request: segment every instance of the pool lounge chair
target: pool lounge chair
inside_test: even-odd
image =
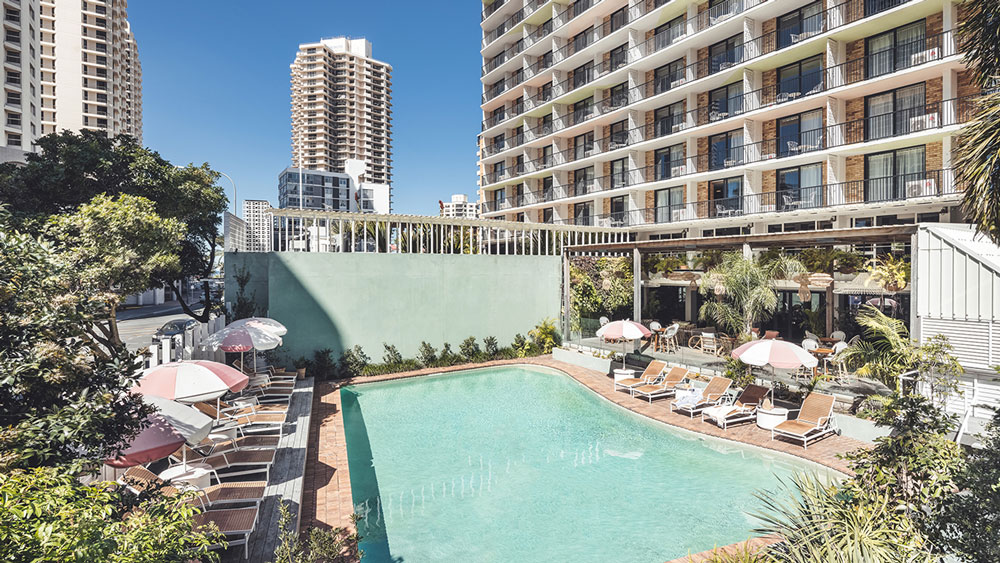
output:
[[[666,362],[655,360],[649,363],[643,372],[639,377],[622,379],[614,382],[614,391],[620,388],[629,389],[640,385],[653,383],[658,380],[663,376],[663,372],[666,367]]]
[[[286,421],[286,413],[259,413],[240,415],[235,415],[228,413],[224,409],[220,410],[210,403],[201,402],[193,405],[196,409],[218,421],[220,428],[237,428],[243,432],[253,431],[258,432],[269,430],[277,430],[279,436],[283,435],[283,428]]]
[[[252,365],[245,365],[239,360],[235,360],[232,366],[249,376],[262,375],[266,375],[275,381],[291,381],[294,385],[294,381],[297,377],[296,373],[277,372],[273,366],[258,366],[256,371]]]
[[[752,421],[756,419],[756,411],[758,407],[770,393],[770,389],[759,385],[750,384],[743,391],[733,404],[725,404],[707,408],[702,411],[702,420],[713,422],[725,430],[729,425],[741,422]]]
[[[219,406],[223,412],[228,412],[232,414],[238,414],[277,413],[283,414],[287,413],[288,408],[287,404],[261,404],[250,398],[237,403],[231,403],[224,401],[218,401]]]
[[[218,483],[224,477],[231,477],[259,473],[265,473],[265,481],[269,481],[270,468],[274,461],[275,450],[235,450],[207,455],[202,455],[197,451],[187,446],[183,446],[170,456],[170,465],[201,463],[210,466],[212,475]]]
[[[248,508],[232,508],[207,511],[193,516],[196,528],[207,526],[214,523],[220,532],[227,537],[226,543],[229,547],[237,545],[244,545],[244,559],[248,558],[248,540],[254,530],[258,514],[258,508],[252,507]],[[217,549],[224,546],[221,544],[214,544],[210,549]]]
[[[239,482],[224,482],[204,488],[191,488],[198,494],[192,501],[198,503],[203,510],[216,505],[235,504],[246,504],[253,503],[256,507],[262,502],[267,482],[263,481],[243,481]],[[135,466],[130,468],[120,477],[120,482],[136,492],[152,491],[159,487],[165,496],[172,496],[189,489],[188,487],[165,484],[158,476],[143,466]]]
[[[731,379],[719,376],[715,376],[709,382],[702,392],[700,398],[696,402],[679,404],[676,401],[671,404],[671,410],[675,412],[687,414],[692,418],[707,408],[721,404],[725,397],[732,383]]]
[[[274,450],[279,446],[282,436],[271,434],[253,434],[251,435],[240,435],[228,440],[217,441],[207,438],[197,445],[198,450],[207,452],[207,456],[225,451],[234,451],[243,449],[248,450]]]
[[[808,395],[803,403],[798,416],[795,420],[790,420],[782,422],[772,429],[772,441],[776,436],[782,436],[802,441],[805,450],[809,441],[815,440],[832,433],[840,433],[835,427],[832,411],[835,401],[835,397],[831,395],[813,392]]]
[[[640,396],[647,398],[650,404],[654,398],[668,397],[674,395],[676,391],[676,386],[688,379],[689,372],[683,368],[679,367],[674,367],[659,381],[655,383],[637,386],[631,389],[633,397]]]

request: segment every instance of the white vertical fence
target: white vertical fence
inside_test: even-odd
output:
[[[169,362],[183,360],[209,360],[221,362],[225,362],[225,353],[221,351],[202,350],[201,344],[207,336],[219,330],[225,326],[225,318],[221,316],[212,318],[208,323],[201,323],[177,336],[162,338],[158,344],[151,344],[148,351],[143,360],[143,369],[149,369]]]

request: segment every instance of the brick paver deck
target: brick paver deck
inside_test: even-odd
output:
[[[391,380],[491,366],[525,364],[546,366],[562,371],[604,398],[638,413],[670,425],[705,434],[790,454],[847,473],[849,467],[837,456],[863,446],[863,442],[848,437],[832,435],[810,445],[808,449],[790,441],[772,440],[769,432],[759,429],[753,424],[744,424],[724,430],[701,420],[670,412],[668,399],[655,400],[651,405],[645,400],[636,399],[622,391],[613,391],[612,381],[607,375],[554,360],[549,355],[535,358],[494,361],[480,364],[424,369],[398,374],[358,378],[338,384],[328,383],[317,384],[314,402],[302,513],[302,526],[349,526],[353,507],[340,404],[339,386]]]

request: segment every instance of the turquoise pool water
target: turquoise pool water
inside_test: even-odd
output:
[[[748,538],[755,523],[746,513],[758,507],[752,492],[774,486],[778,477],[819,467],[762,450],[699,437],[641,417],[607,402],[565,375],[534,367],[503,367],[349,387],[341,390],[352,489],[356,512],[365,516],[359,527],[367,562],[400,561],[411,563],[430,561],[506,562],[511,561],[617,561],[660,562]]]

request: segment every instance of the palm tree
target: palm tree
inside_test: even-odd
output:
[[[701,293],[706,296],[713,295],[718,299],[706,301],[700,308],[699,315],[701,319],[709,319],[739,335],[748,336],[754,325],[769,318],[778,306],[778,295],[772,286],[774,280],[789,278],[805,270],[799,261],[783,255],[770,259],[766,263],[750,258],[745,258],[739,251],[724,254],[720,263],[706,274],[701,281]]]
[[[963,205],[971,221],[981,233],[1000,245],[1000,130],[996,127],[1000,114],[1000,92],[994,91],[978,98],[975,116],[965,128],[959,137],[955,164],[957,184],[964,186],[965,192]],[[982,88],[996,88],[1000,73],[1000,3],[996,0],[974,0],[963,4],[967,9],[967,17],[959,24],[958,35],[960,44],[965,53],[965,60],[978,86]]]
[[[917,362],[916,352],[907,327],[904,321],[887,316],[876,308],[865,304],[857,316],[857,322],[863,328],[865,339],[842,351],[842,360],[850,365],[859,366],[856,373],[882,382],[891,388],[895,388],[899,374],[913,369]]]

